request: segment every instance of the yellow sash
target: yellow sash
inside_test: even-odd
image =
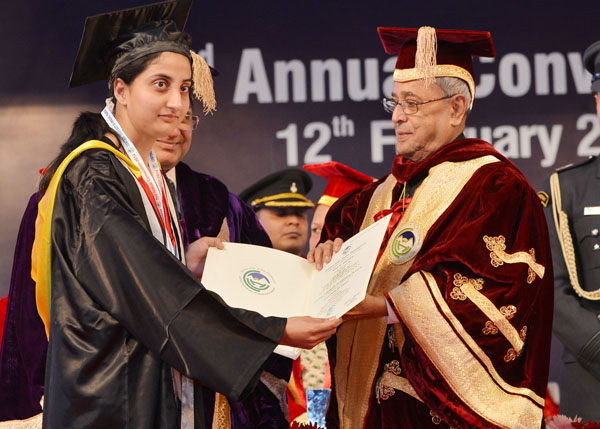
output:
[[[490,155],[462,162],[445,162],[430,169],[429,175],[417,190],[406,212],[393,233],[375,269],[368,287],[368,293],[377,296],[381,296],[400,284],[404,275],[411,266],[423,240],[430,228],[452,203],[476,171],[484,165],[499,161],[494,157]],[[364,427],[375,379],[387,326],[386,317],[345,322],[337,331],[337,360],[335,370],[336,389],[341,428],[349,428]],[[392,204],[392,192],[397,180],[391,175],[375,190],[361,226],[361,230],[373,223],[375,214],[384,209],[389,209]],[[415,233],[414,252],[409,252],[407,260],[398,259],[393,252],[396,239],[409,224]],[[402,346],[402,329],[399,323],[396,327],[396,335],[399,351]]]
[[[55,199],[59,184],[63,174],[70,162],[88,149],[101,149],[108,150],[124,162],[136,177],[140,178],[140,171],[129,158],[107,143],[97,140],[90,140],[80,145],[67,156],[61,163],[54,174],[44,195],[38,205],[38,214],[35,225],[35,237],[32,249],[32,268],[31,275],[36,284],[36,299],[38,312],[45,326],[46,334],[49,339],[50,323],[51,281],[52,247],[52,239],[51,234],[52,216]]]

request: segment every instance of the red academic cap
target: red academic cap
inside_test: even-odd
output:
[[[363,186],[374,181],[373,178],[336,161],[333,161],[324,163],[305,165],[302,167],[308,171],[329,180],[325,189],[318,203],[330,206],[339,198],[349,191]]]
[[[471,94],[471,105],[475,94],[475,86],[472,56],[495,57],[495,52],[490,32],[483,31],[441,30],[430,27],[412,28],[399,28],[379,27],[378,32],[386,53],[398,55],[394,77],[394,82],[404,82],[419,79],[429,80],[438,77],[456,77],[462,79],[468,84]]]

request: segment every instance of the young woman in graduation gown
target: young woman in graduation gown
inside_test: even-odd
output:
[[[203,288],[195,277],[201,273],[207,245],[218,245],[214,238],[184,251],[173,203],[151,149],[156,138],[171,134],[188,110],[190,89],[200,96],[208,110],[214,107],[207,86],[208,67],[189,51],[189,38],[172,19],[180,17],[176,2],[168,2],[88,18],[70,86],[86,83],[108,75],[111,97],[102,113],[111,132],[87,129],[85,118],[79,119],[68,142],[48,171],[44,197],[40,203],[32,259],[38,309],[49,336],[45,386],[44,421],[45,427],[203,427],[202,397],[189,378],[234,400],[242,399],[257,382],[265,362],[278,343],[310,348],[332,334],[339,321],[333,320],[265,318],[253,312],[228,307],[219,296]],[[106,58],[106,70],[98,75],[97,58]],[[186,257],[194,272],[188,271],[182,263]]]

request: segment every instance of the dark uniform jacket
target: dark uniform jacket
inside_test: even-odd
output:
[[[572,285],[561,247],[551,206],[557,202],[552,197],[549,181],[547,179],[540,194],[543,203],[549,229],[554,265],[555,289],[555,298],[553,332],[565,347],[563,355],[564,367],[561,371],[560,390],[560,412],[571,417],[578,415],[585,421],[589,419],[600,421],[600,300],[594,301],[578,296]],[[594,157],[580,164],[558,170],[562,205],[562,209],[567,215],[575,253],[576,267],[580,285],[586,291],[592,291],[600,288],[600,158]]]

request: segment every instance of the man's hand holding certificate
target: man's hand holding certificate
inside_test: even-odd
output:
[[[225,249],[209,248],[202,280],[204,286],[220,295],[229,306],[254,310],[265,316],[293,317],[307,315],[322,318],[334,316],[340,317],[363,300],[378,252],[390,219],[390,214],[343,243],[340,249],[320,271],[312,264],[303,258],[278,250],[257,246],[235,243],[224,243]]]

